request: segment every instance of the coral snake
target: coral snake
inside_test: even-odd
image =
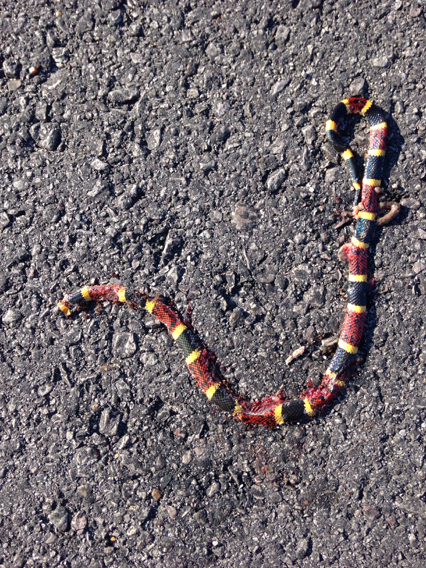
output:
[[[353,97],[342,101],[335,108],[326,124],[326,136],[334,148],[348,164],[355,194],[353,215],[357,220],[355,233],[350,242],[340,247],[339,258],[349,263],[348,291],[348,302],[337,349],[319,386],[314,386],[310,380],[298,399],[289,400],[282,391],[255,402],[246,401],[229,387],[216,362],[216,357],[205,345],[186,318],[182,316],[172,301],[160,295],[152,298],[145,293],[133,291],[119,285],[113,284],[84,287],[79,291],[66,296],[57,306],[66,316],[70,316],[75,309],[83,309],[86,302],[99,301],[125,302],[134,308],[144,308],[166,327],[171,336],[182,351],[189,371],[209,400],[223,410],[233,414],[234,418],[248,425],[265,425],[272,428],[284,423],[292,422],[317,415],[338,396],[346,384],[346,371],[358,350],[362,339],[366,320],[366,309],[368,286],[368,248],[371,243],[376,223],[384,224],[397,214],[400,206],[393,204],[389,213],[380,221],[377,219],[380,207],[379,197],[386,147],[387,125],[384,111],[365,98]],[[361,114],[368,120],[370,133],[368,155],[362,182],[357,178],[354,155],[338,134],[338,125],[347,114]]]

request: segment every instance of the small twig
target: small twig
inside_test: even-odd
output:
[[[246,252],[245,247],[242,247],[243,251],[243,255],[246,261],[247,267],[250,272],[251,270],[251,268],[248,256]]]
[[[286,364],[288,365],[294,360],[302,355],[305,351],[305,346],[302,346],[294,351],[285,361]]]

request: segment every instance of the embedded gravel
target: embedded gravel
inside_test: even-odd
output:
[[[425,1],[213,0],[140,1],[136,0],[2,0],[0,15],[0,324],[0,566],[9,567],[308,567],[424,567],[426,542],[425,408],[426,184]],[[321,342],[337,336],[344,314],[346,269],[337,259],[338,248],[354,231],[350,222],[336,229],[352,200],[348,172],[325,142],[324,127],[328,115],[342,97],[365,94],[391,114],[386,182],[388,198],[402,202],[402,212],[391,225],[379,230],[372,251],[376,284],[370,299],[362,365],[353,370],[348,390],[323,417],[275,430],[248,429],[210,406],[194,384],[169,336],[150,318],[114,304],[67,321],[55,307],[63,295],[90,283],[119,282],[129,287],[166,293],[184,310],[189,296],[198,333],[217,354],[230,384],[251,400],[276,391],[282,384],[292,397],[321,376],[331,355]],[[369,142],[365,121],[351,121],[347,132],[361,158]],[[306,351],[287,366],[285,360],[300,346]]]

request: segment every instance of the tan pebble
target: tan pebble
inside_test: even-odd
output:
[[[86,485],[82,485],[77,488],[77,493],[83,496],[84,497],[88,497],[90,494],[90,490],[88,486]]]
[[[162,492],[157,488],[154,488],[152,492],[152,496],[156,501],[160,500],[162,496]]]

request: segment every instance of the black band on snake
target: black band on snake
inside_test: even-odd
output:
[[[346,384],[346,371],[358,349],[362,339],[365,325],[368,284],[367,268],[368,264],[368,248],[371,243],[379,211],[379,197],[386,147],[387,125],[384,112],[370,101],[362,98],[353,97],[342,101],[336,107],[326,125],[326,134],[333,147],[348,164],[353,186],[355,190],[355,203],[354,215],[357,220],[355,233],[350,242],[342,246],[338,256],[349,263],[348,290],[348,304],[336,351],[319,386],[313,386],[310,381],[298,399],[288,400],[282,390],[259,401],[246,401],[229,387],[217,364],[215,355],[208,349],[189,323],[180,313],[172,301],[162,296],[151,297],[143,292],[132,291],[119,285],[86,286],[79,291],[65,297],[59,304],[59,309],[67,316],[90,301],[124,302],[135,308],[144,308],[164,325],[183,353],[189,371],[205,394],[209,401],[247,425],[265,425],[272,429],[282,424],[312,417],[318,414],[337,397]],[[369,145],[364,177],[362,183],[357,176],[354,156],[349,147],[344,144],[338,133],[338,125],[347,114],[361,114],[368,120],[370,131]],[[386,223],[398,213],[399,207],[394,205],[384,219]]]

